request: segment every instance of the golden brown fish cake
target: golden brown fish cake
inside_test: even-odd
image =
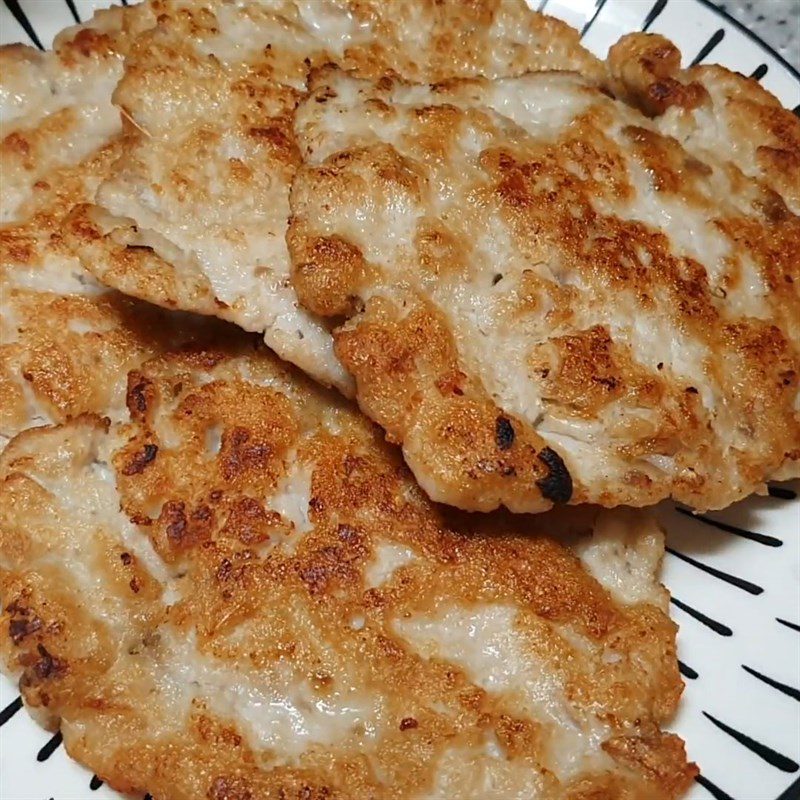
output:
[[[25,427],[63,420],[87,411],[104,412],[118,419],[124,410],[126,374],[135,364],[157,352],[196,335],[210,335],[222,327],[189,320],[185,315],[169,315],[99,285],[83,268],[63,240],[63,220],[75,205],[92,200],[98,184],[108,176],[119,153],[120,115],[111,102],[111,93],[122,73],[122,59],[130,35],[147,22],[142,8],[102,12],[84,26],[69,29],[57,36],[54,51],[43,53],[20,45],[0,48],[0,129],[4,224],[0,225],[0,446]]]
[[[120,131],[119,111],[111,103],[112,92],[122,73],[122,60],[131,38],[151,25],[153,21],[146,7],[116,8],[100,11],[85,24],[64,29],[55,39],[52,51],[43,52],[19,44],[0,46],[0,172],[3,178],[3,190],[0,202],[0,223],[28,219],[39,204],[53,204],[51,184],[58,181],[58,171],[91,157]]]
[[[299,308],[290,283],[285,234],[288,211],[288,186],[298,162],[290,120],[310,66],[332,60],[373,76],[392,69],[415,79],[437,79],[457,74],[512,74],[539,68],[579,69],[600,79],[602,64],[581,47],[577,33],[559,21],[532,12],[522,0],[383,2],[379,0],[266,0],[239,3],[156,0],[150,5],[159,24],[136,40],[114,99],[128,118],[126,148],[114,176],[99,190],[97,208],[84,210],[73,226],[73,241],[87,268],[105,283],[131,295],[165,306],[220,316],[250,331],[263,332],[272,349],[325,383],[352,394],[352,382],[334,356],[327,324]]]
[[[800,213],[800,120],[756,81],[717,65],[701,65],[682,70],[680,50],[660,35],[635,33],[622,38],[609,52],[609,67],[617,92],[647,113],[659,117],[659,130],[679,140],[686,150],[701,158],[724,156],[746,174],[758,178],[779,194],[794,213]]]
[[[643,505],[671,496],[697,509],[724,506],[763,487],[766,478],[800,474],[800,303],[799,220],[770,186],[747,176],[721,152],[702,161],[644,117],[576,75],[538,72],[517,79],[457,81],[422,87],[387,78],[371,84],[331,67],[318,73],[296,116],[297,139],[305,161],[293,184],[288,242],[294,263],[293,284],[304,307],[335,324],[336,355],[355,378],[360,407],[400,444],[416,478],[433,499],[470,510],[540,511],[560,502]]]
[[[169,346],[222,329],[222,324],[201,323],[184,315],[172,315],[96,284],[57,238],[33,233],[27,225],[0,228],[0,447],[11,437],[30,426],[62,421],[86,411],[105,412],[118,419],[125,410],[125,381],[128,370],[146,358]]]
[[[659,729],[674,711],[681,689],[666,595],[655,578],[663,550],[662,532],[642,512],[584,510],[531,517],[499,513],[486,519],[433,506],[418,488],[393,449],[347,402],[299,377],[262,347],[258,353],[241,335],[227,346],[156,357],[128,375],[129,422],[113,424],[91,415],[19,435],[0,458],[0,583],[5,609],[0,624],[0,654],[32,711],[53,728],[60,723],[67,751],[121,792],[150,792],[156,800],[436,798],[614,798],[659,800],[681,796],[696,773],[678,738]]]

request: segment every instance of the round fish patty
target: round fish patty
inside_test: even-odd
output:
[[[399,444],[418,481],[434,500],[470,510],[488,511],[502,505],[516,512],[536,512],[564,502],[643,506],[670,496],[698,510],[725,506],[764,487],[767,478],[800,476],[800,264],[797,254],[800,221],[765,173],[746,174],[723,147],[685,149],[672,135],[678,122],[668,113],[653,121],[576,74],[539,72],[511,79],[453,81],[424,86],[386,77],[374,83],[329,66],[312,74],[310,95],[298,107],[295,126],[303,164],[293,182],[288,240],[293,263],[293,286],[304,307],[332,323],[336,355],[355,380],[358,405]],[[787,130],[800,125],[788,111],[772,108],[784,116]]]
[[[112,92],[123,72],[122,63],[132,36],[153,23],[145,6],[102,11],[86,24],[65,30],[56,37],[53,51],[43,52],[20,45],[0,46],[0,168],[3,189],[0,209],[0,446],[26,427],[64,420],[90,410],[119,419],[125,412],[125,384],[127,372],[143,360],[189,338],[218,335],[224,325],[194,320],[183,314],[171,314],[102,286],[84,269],[63,238],[63,222],[76,206],[92,200],[98,185],[110,176],[121,151],[120,113],[112,103]]]
[[[256,798],[526,798],[677,798],[697,774],[677,737],[660,730],[675,710],[682,687],[675,654],[675,626],[666,615],[667,595],[656,579],[663,550],[662,532],[643,512],[578,509],[531,517],[499,513],[485,518],[434,506],[416,486],[395,450],[347,402],[303,379],[243,336],[224,345],[157,356],[128,375],[129,421],[116,423],[91,415],[19,435],[0,458],[0,649],[5,669],[19,681],[27,707],[51,728],[60,725],[68,752],[122,792],[149,792],[157,800]]]
[[[86,268],[107,285],[162,306],[222,317],[250,331],[261,332],[272,349],[322,382],[352,395],[353,381],[336,358],[327,322],[299,307],[291,282],[285,235],[289,213],[288,188],[300,160],[292,129],[293,110],[304,90],[309,67],[333,61],[372,77],[391,71],[419,80],[437,80],[455,75],[509,75],[533,69],[576,69],[600,78],[602,63],[580,45],[578,34],[563,22],[531,11],[523,0],[498,0],[388,3],[380,0],[266,0],[241,2],[158,0],[149,4],[159,23],[134,41],[115,99],[126,119],[126,148],[113,176],[99,190],[96,207],[77,213],[70,237]]]

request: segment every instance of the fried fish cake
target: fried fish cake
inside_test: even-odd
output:
[[[132,37],[149,27],[154,21],[145,5],[125,9],[116,8],[100,11],[87,23],[66,29],[55,38],[52,51],[43,52],[23,45],[0,45],[0,171],[3,187],[0,203],[0,223],[28,219],[41,203],[53,204],[54,183],[58,183],[60,171],[92,157],[120,131],[119,112],[111,102],[112,91],[122,74],[122,60]]]
[[[30,426],[60,421],[87,411],[107,413],[117,419],[125,413],[126,374],[134,365],[165,348],[219,331],[224,324],[190,319],[187,315],[172,315],[96,284],[58,239],[42,238],[27,228],[0,229],[0,449],[14,435]]]
[[[63,239],[63,221],[75,205],[92,200],[98,184],[109,175],[119,154],[121,127],[118,111],[110,101],[113,89],[122,74],[122,61],[131,36],[149,24],[143,7],[103,11],[85,25],[66,30],[57,36],[53,51],[44,53],[19,45],[0,48],[0,163],[2,174],[2,224],[0,228],[0,446],[26,427],[60,421],[87,411],[103,412],[118,420],[125,411],[125,383],[128,370],[148,357],[189,338],[219,333],[222,325],[202,324],[183,315],[170,315],[101,286],[82,267]]]
[[[91,415],[23,433],[8,446],[0,462],[0,588],[4,600],[0,644],[4,667],[19,680],[25,703],[46,725],[60,726],[68,752],[122,792],[148,792],[157,800],[436,798],[612,798],[664,800],[682,795],[696,772],[677,737],[660,730],[673,713],[682,689],[675,654],[675,626],[666,615],[667,597],[656,576],[663,549],[662,533],[643,512],[582,509],[532,517],[507,514],[479,517],[434,506],[418,488],[394,449],[346,401],[298,376],[268,352],[256,352],[242,334],[238,344],[156,357],[128,375],[130,421],[115,424]]]
[[[290,121],[310,66],[332,60],[371,76],[391,70],[415,79],[436,80],[454,75],[513,74],[539,68],[576,69],[601,77],[601,63],[580,46],[577,33],[561,22],[532,12],[522,0],[436,1],[386,3],[381,0],[250,0],[233,5],[219,0],[201,3],[159,0],[150,5],[159,23],[135,41],[114,99],[126,115],[127,145],[113,177],[100,189],[96,206],[76,214],[71,237],[87,268],[103,282],[128,294],[165,306],[223,317],[250,331],[263,332],[270,347],[323,382],[352,395],[352,381],[335,358],[327,322],[299,308],[290,284],[285,235],[288,212],[288,186],[299,161]]]
[[[416,478],[434,500],[482,512],[503,505],[516,512],[536,512],[564,502],[642,506],[671,496],[697,509],[721,507],[764,487],[765,479],[800,475],[800,262],[797,255],[800,221],[767,182],[745,175],[724,151],[694,155],[650,120],[573,73],[535,73],[515,79],[456,81],[423,87],[388,78],[372,83],[329,67],[318,72],[296,115],[297,140],[305,162],[293,183],[288,241],[293,261],[293,285],[304,307],[334,325],[335,353],[355,379],[359,406],[399,444]]]
[[[690,153],[704,159],[721,153],[747,175],[757,177],[778,193],[795,214],[800,213],[800,119],[783,108],[778,100],[757,82],[717,65],[699,65],[682,71],[680,50],[660,35],[635,33],[624,37],[609,51],[609,67],[617,92],[648,114],[659,118],[659,130],[677,138]]]

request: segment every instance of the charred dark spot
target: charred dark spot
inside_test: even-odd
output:
[[[515,439],[515,432],[511,421],[503,415],[499,415],[496,419],[495,430],[495,439],[498,449],[504,451],[511,448]]]
[[[18,645],[28,636],[38,631],[42,628],[42,622],[38,617],[34,616],[32,618],[26,619],[14,619],[9,622],[9,633],[13,643]]]
[[[309,508],[313,511],[318,513],[322,513],[325,507],[324,502],[321,498],[311,497],[309,501]]]
[[[148,526],[152,525],[153,520],[149,517],[145,515],[141,514],[134,514],[129,517],[132,524],[143,526]]]
[[[300,570],[299,575],[301,579],[313,596],[324,591],[327,587],[331,575],[331,571],[329,567],[325,565],[316,565]]]
[[[141,373],[135,370],[129,373],[127,381],[126,404],[132,419],[138,421],[143,420],[147,412],[150,403],[154,397],[154,388],[152,382]]]
[[[192,515],[193,519],[202,522],[206,522],[212,518],[212,511],[208,505],[202,505],[195,510]]]
[[[67,667],[66,663],[51,654],[44,645],[38,643],[37,650],[40,658],[34,666],[34,672],[38,678],[42,680],[59,677],[67,671]]]
[[[698,389],[692,386],[690,386],[685,389],[686,393],[693,394],[695,395],[698,394]]]
[[[364,556],[364,549],[357,542],[346,547],[340,545],[323,547],[314,553],[311,562],[304,565],[298,565],[298,574],[311,595],[317,595],[327,592],[330,586],[335,583],[347,584],[355,580],[359,572],[356,563]]]
[[[406,717],[401,720],[399,727],[402,732],[409,729],[413,729],[417,728],[419,724],[417,720],[412,717]]]
[[[145,444],[141,452],[135,454],[129,463],[122,469],[122,475],[129,476],[142,473],[149,464],[155,460],[159,448],[153,444]]]
[[[573,491],[573,482],[570,474],[561,457],[549,447],[545,447],[538,453],[538,457],[549,469],[548,475],[535,482],[544,497],[555,503],[566,503],[571,499]]]
[[[600,385],[607,389],[607,390],[612,391],[616,389],[618,385],[618,381],[615,377],[611,377],[593,376],[591,380],[596,384]]]
[[[502,280],[503,276],[502,274],[498,273],[496,273],[493,277],[492,281],[492,285],[494,286]]]
[[[281,524],[281,517],[277,512],[267,511],[259,501],[254,498],[245,496],[236,501],[232,508],[223,528],[223,534],[237,538],[244,544],[249,545],[258,544],[269,540],[272,526]]]
[[[129,566],[132,562],[132,557],[128,552],[123,552],[120,556],[121,561],[124,566]]]
[[[224,478],[230,481],[248,471],[265,469],[273,455],[273,448],[267,443],[252,442],[250,432],[246,429],[238,426],[223,434],[221,451],[222,455],[222,470]]]
[[[131,589],[134,593],[138,593],[141,588],[141,584],[140,580],[136,577],[135,577],[130,580],[129,585]]]
[[[217,570],[216,575],[217,580],[221,582],[226,581],[230,576],[233,568],[230,560],[226,558],[222,560]]]
[[[179,543],[183,538],[187,529],[187,521],[185,513],[185,505],[182,503],[168,502],[164,507],[163,512],[167,521],[166,532],[169,539],[174,542]]]
[[[663,370],[664,365],[663,362],[659,362],[657,365],[657,369],[660,371]]]

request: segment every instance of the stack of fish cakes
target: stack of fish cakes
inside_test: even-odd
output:
[[[64,31],[47,54],[16,46],[2,48],[2,206],[0,296],[0,474],[0,653],[32,714],[62,735],[68,752],[121,792],[149,792],[156,800],[296,798],[678,798],[697,774],[677,737],[665,731],[682,694],[667,594],[658,581],[664,534],[643,507],[672,496],[697,509],[720,507],[800,471],[797,260],[800,123],[759,87],[718,67],[680,71],[678,51],[659,36],[626,36],[602,63],[580,47],[577,32],[512,0],[383,3],[376,0],[244,0],[238,3],[156,1],[100,13],[88,25]]]

